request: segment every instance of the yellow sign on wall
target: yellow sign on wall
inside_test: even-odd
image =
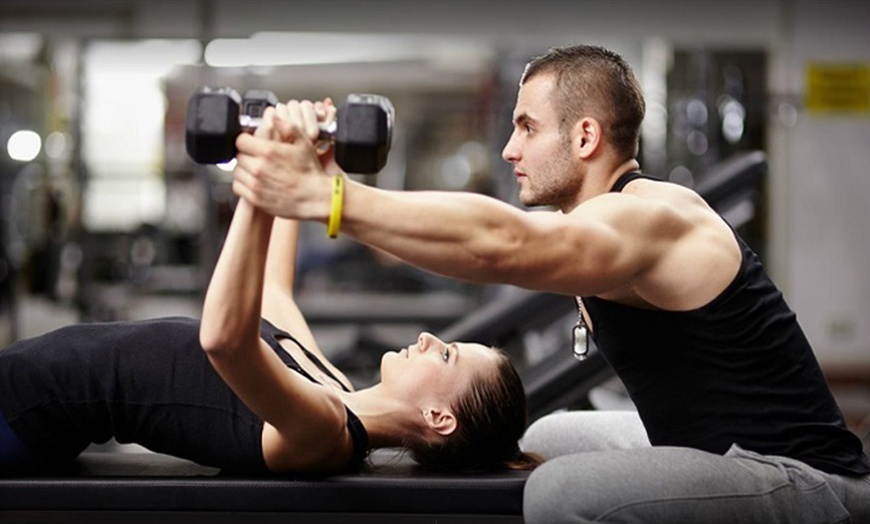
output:
[[[805,107],[809,112],[818,113],[831,113],[853,115],[870,115],[870,63],[849,63],[815,62],[808,64],[806,71],[806,92]]]

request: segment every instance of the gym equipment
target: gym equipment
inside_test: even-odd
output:
[[[236,156],[235,139],[241,132],[253,132],[259,124],[266,107],[277,105],[278,99],[273,92],[262,90],[248,90],[242,98],[235,89],[224,87],[213,88],[205,86],[192,95],[188,103],[186,121],[186,146],[189,156],[198,163],[207,164],[227,162]],[[391,145],[394,109],[391,102],[386,97],[370,94],[350,94],[343,105],[338,107],[336,121],[321,127],[320,136],[321,140],[331,140],[334,144],[336,161],[346,172],[358,174],[375,174],[385,166]]]
[[[522,524],[523,487],[529,473],[516,471],[469,475],[428,472],[420,469],[406,456],[390,448],[374,451],[372,460],[379,465],[375,470],[323,476],[297,474],[265,477],[251,477],[228,475],[177,458],[150,453],[86,452],[76,461],[79,471],[34,477],[0,478],[0,521],[21,523],[32,522],[122,522],[134,524],[162,521],[182,524],[206,522],[242,524],[247,523],[367,523]]]

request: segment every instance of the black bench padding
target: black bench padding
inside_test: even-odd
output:
[[[63,522],[62,516],[96,518],[113,514],[124,515],[123,520],[158,513],[172,516],[171,522],[201,522],[206,514],[230,512],[241,515],[294,515],[286,522],[341,522],[343,518],[355,521],[362,515],[377,516],[380,522],[428,522],[428,517],[443,522],[521,522],[523,486],[529,473],[508,471],[471,475],[438,473],[424,470],[392,450],[381,450],[375,459],[376,467],[369,471],[321,477],[300,475],[267,477],[242,477],[220,474],[215,470],[170,457],[148,453],[86,452],[78,460],[79,470],[68,474],[33,477],[0,478],[0,521],[14,517],[16,521]]]

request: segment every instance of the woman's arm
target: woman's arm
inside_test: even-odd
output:
[[[354,387],[344,374],[330,362],[320,349],[310,328],[295,299],[295,288],[299,233],[299,223],[294,220],[276,217],[273,225],[266,264],[262,308],[262,316],[279,328],[293,335],[305,348],[318,357],[321,361],[350,391]],[[336,110],[331,98],[306,106],[307,129],[319,129],[318,122],[335,120]],[[329,175],[341,174],[341,170],[335,161],[333,148],[318,151],[318,158],[323,171]],[[284,119],[287,114],[286,106],[280,105],[275,113]],[[309,132],[312,137],[317,131]]]
[[[273,223],[266,262],[262,304],[262,316],[279,328],[293,335],[307,350],[316,355],[347,388],[353,390],[352,385],[343,373],[331,363],[321,351],[309,326],[294,297],[294,292],[298,246],[299,223],[293,220],[275,218]]]
[[[278,327],[290,333],[309,349],[317,349],[317,344],[306,321],[295,302],[294,293],[299,230],[299,223],[293,220],[276,218],[273,223],[265,267],[262,304],[262,316]]]
[[[321,470],[339,468],[349,458],[351,450],[345,424],[346,416],[343,405],[337,394],[288,370],[281,360],[260,337],[260,318],[267,251],[273,227],[273,218],[241,200],[236,210],[204,301],[200,339],[201,344],[214,368],[228,385],[251,410],[264,420],[263,450],[267,465],[274,470]],[[263,134],[270,132],[267,124],[256,132]]]

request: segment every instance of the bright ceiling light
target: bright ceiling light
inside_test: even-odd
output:
[[[45,39],[39,34],[35,33],[6,33],[0,35],[0,57],[3,61],[20,62],[33,62],[37,57],[42,48]]]
[[[258,33],[247,39],[217,39],[210,42],[205,49],[205,60],[208,65],[219,67],[233,67],[324,64],[393,61],[411,59],[419,56],[413,41],[401,36],[339,33],[292,33],[264,32]]]
[[[473,62],[472,69],[480,66],[482,61],[490,59],[493,52],[488,45],[473,39],[455,39],[447,42],[443,37],[428,35],[296,32],[260,32],[248,38],[216,39],[209,42],[205,49],[204,58],[207,64],[214,67],[230,67],[308,65],[413,61],[428,61],[440,66],[459,63],[460,68],[467,62]]]
[[[14,160],[24,162],[29,162],[36,158],[40,151],[41,147],[41,138],[36,132],[28,130],[21,130],[12,134],[7,143],[7,150],[10,157]]]

